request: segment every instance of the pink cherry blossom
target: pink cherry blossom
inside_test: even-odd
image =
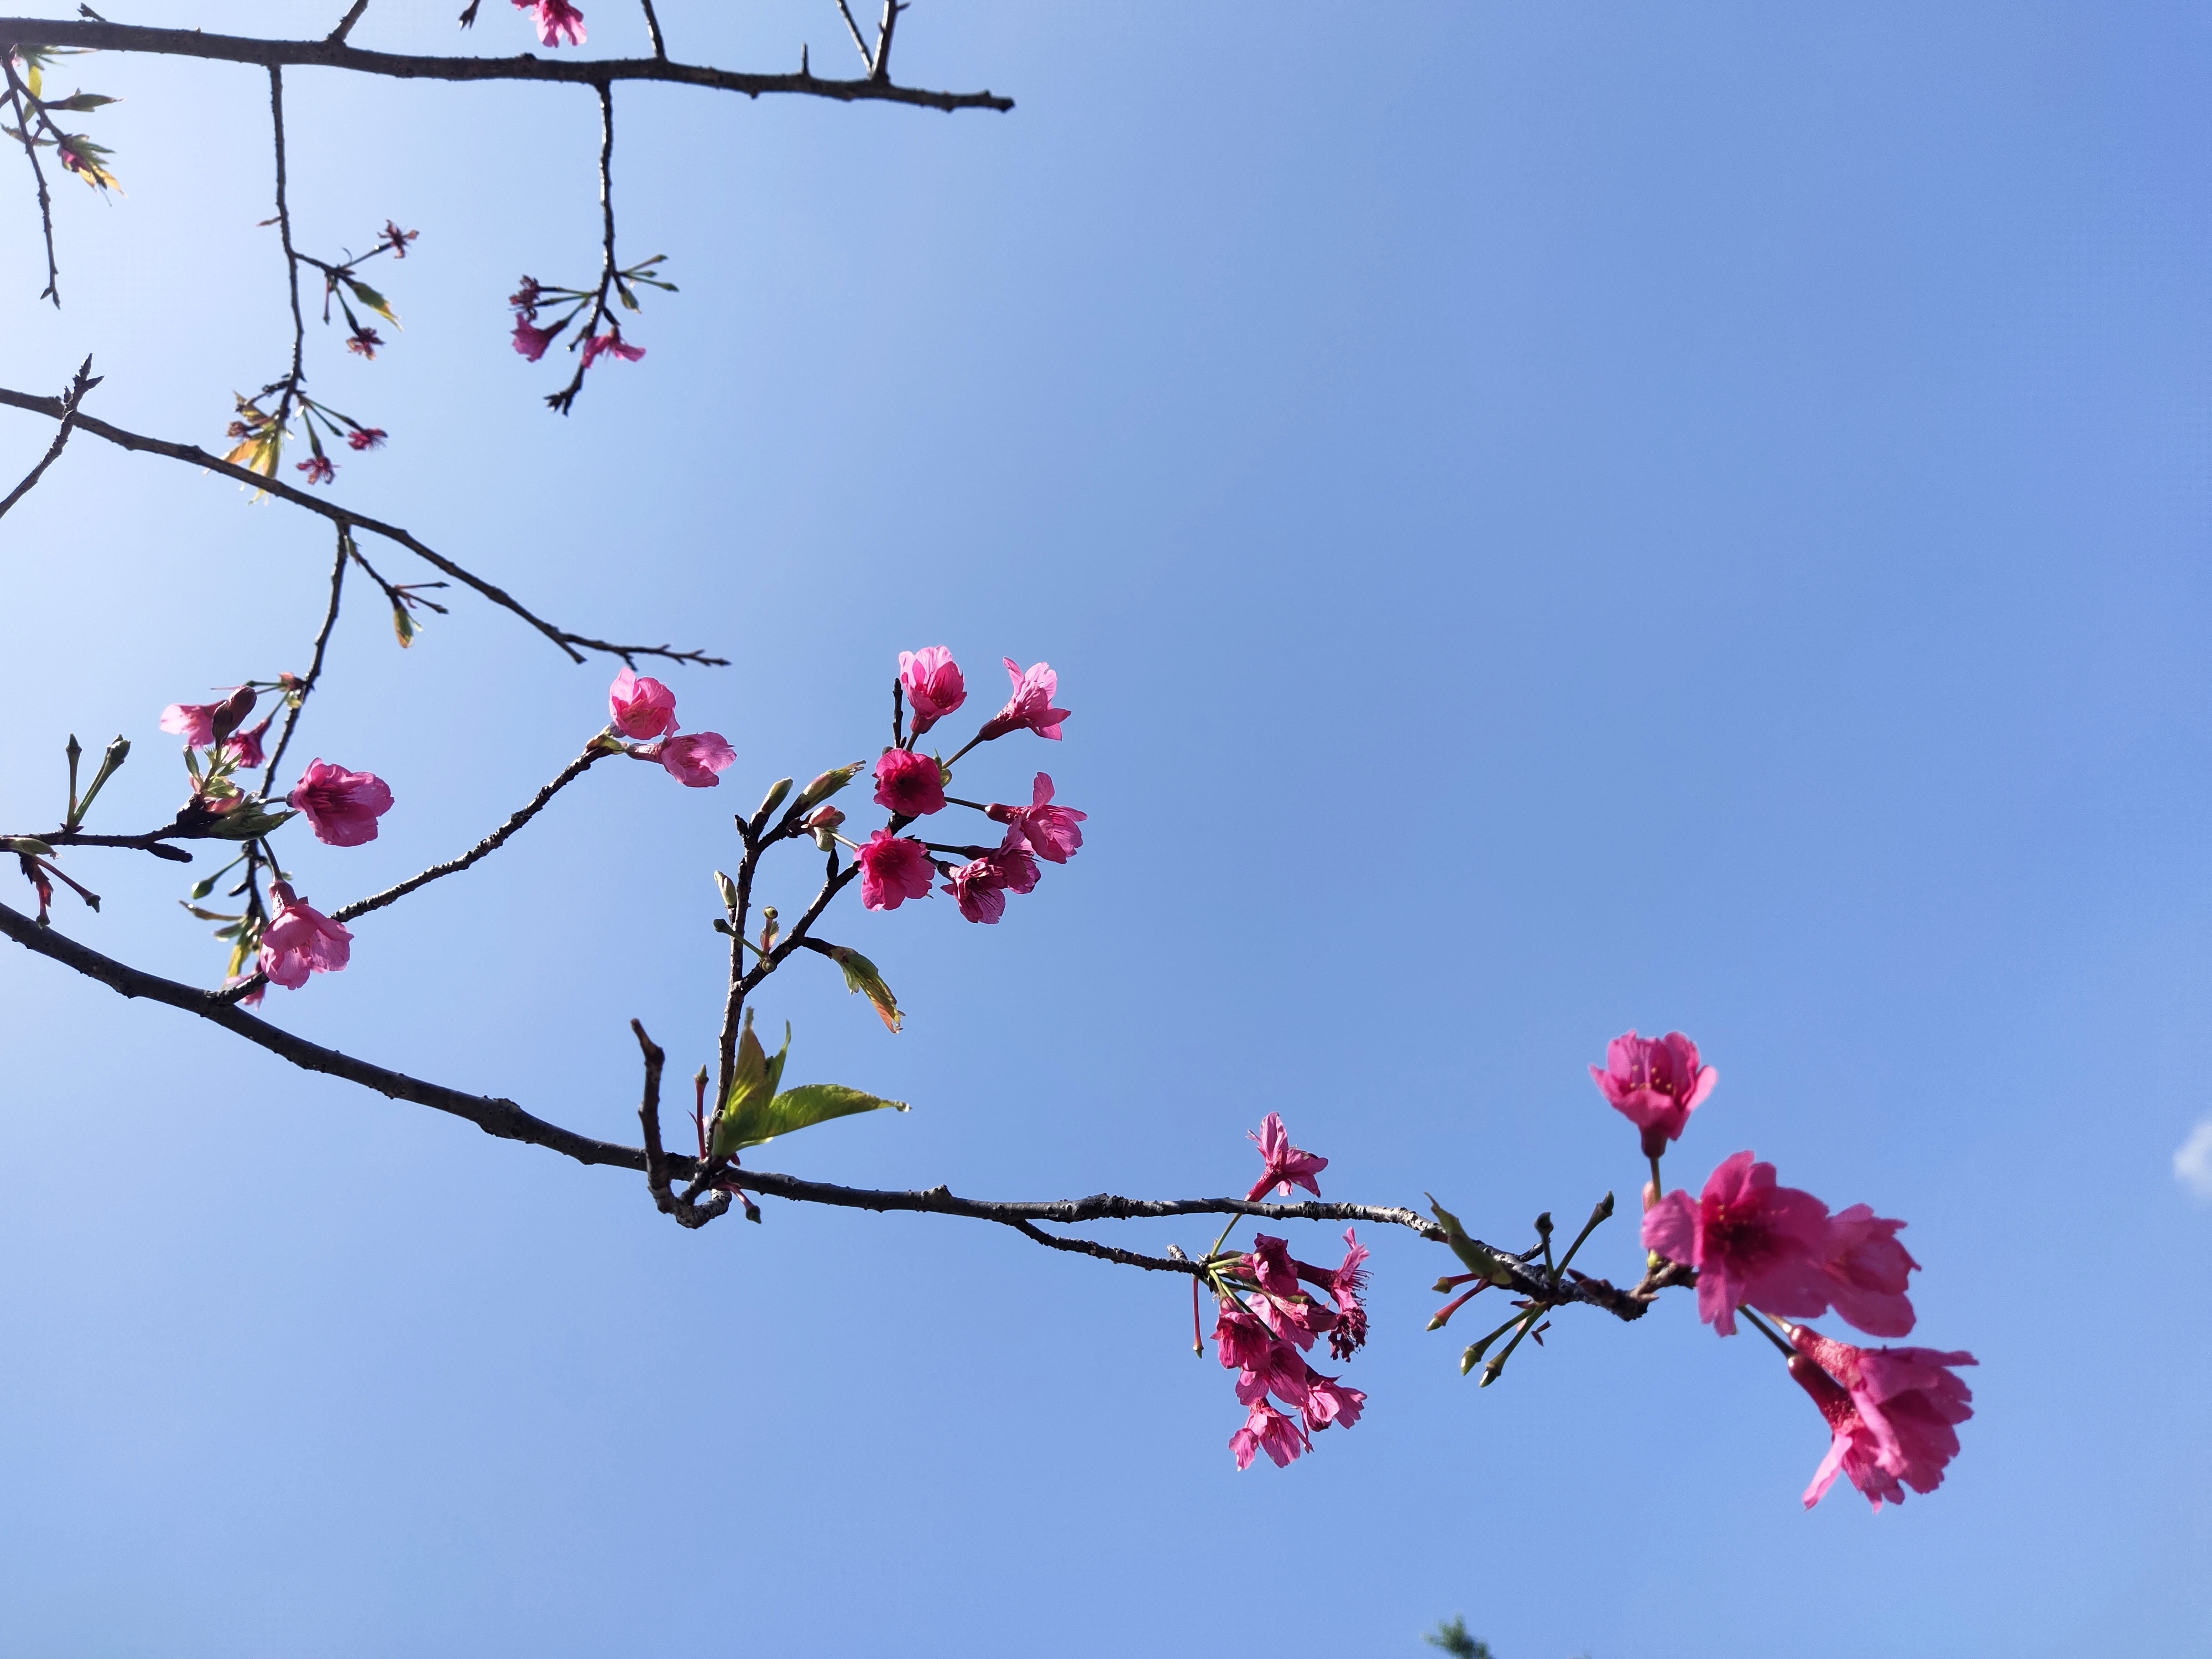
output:
[[[1920,1267],[1895,1237],[1905,1223],[1875,1217],[1869,1206],[1860,1203],[1837,1213],[1831,1220],[1823,1269],[1828,1281],[1826,1291],[1838,1315],[1862,1330],[1883,1338],[1910,1334],[1917,1320],[1907,1293],[1908,1274]]]
[[[1348,1250],[1342,1264],[1330,1274],[1323,1286],[1338,1306],[1337,1319],[1329,1334],[1331,1353],[1339,1362],[1348,1361],[1366,1340],[1368,1318],[1362,1299],[1367,1282],[1364,1264],[1370,1252],[1356,1241],[1355,1230],[1348,1228],[1344,1237]]]
[[[204,705],[171,704],[164,709],[160,720],[160,730],[181,736],[189,748],[208,748],[214,744],[213,722],[216,711],[222,704],[218,702]]]
[[[708,732],[668,737],[650,746],[651,757],[658,760],[670,775],[688,787],[699,788],[719,786],[719,774],[735,763],[734,750],[720,734]]]
[[[1010,827],[1002,846],[985,854],[1002,885],[1014,893],[1025,895],[1035,890],[1041,877],[1036,859],[1019,835]]]
[[[1289,1256],[1285,1240],[1256,1234],[1254,1251],[1243,1259],[1243,1267],[1256,1285],[1258,1294],[1251,1311],[1273,1332],[1304,1350],[1334,1328],[1337,1316],[1299,1289],[1298,1265]]]
[[[1644,1039],[1632,1030],[1609,1042],[1606,1067],[1590,1066],[1591,1074],[1611,1104],[1643,1130],[1643,1150],[1647,1158],[1658,1157],[1668,1142],[1680,1139],[1691,1113],[1710,1095],[1718,1078],[1715,1066],[1701,1065],[1696,1043],[1678,1031],[1660,1039]]]
[[[994,803],[985,809],[990,818],[1010,825],[1036,855],[1049,861],[1064,864],[1083,843],[1079,824],[1088,817],[1085,812],[1051,805],[1054,787],[1049,775],[1039,772],[1033,781],[1033,805],[1024,807]]]
[[[1333,1425],[1348,1428],[1356,1425],[1367,1400],[1364,1391],[1342,1385],[1336,1378],[1325,1376],[1305,1365],[1305,1394],[1300,1403],[1306,1429],[1314,1433]]]
[[[1914,1347],[1866,1349],[1830,1339],[1807,1327],[1794,1327],[1788,1333],[1799,1352],[1791,1359],[1791,1373],[1821,1407],[1834,1435],[1830,1451],[1804,1496],[1808,1508],[1818,1501],[1841,1471],[1879,1508],[1881,1501],[1903,1502],[1902,1485],[1924,1495],[1936,1490],[1960,1446],[1955,1427],[1972,1418],[1972,1392],[1954,1370],[1977,1363],[1972,1354]],[[1803,1361],[1817,1368],[1817,1376],[1805,1375]],[[1838,1391],[1846,1397],[1840,1411],[1833,1395]]]
[[[558,48],[565,36],[568,44],[580,46],[587,39],[581,13],[568,0],[514,0],[518,9],[532,11],[541,44],[549,48]]]
[[[261,981],[254,983],[252,988],[234,998],[235,1006],[250,1008],[258,1006],[265,996],[266,981],[265,976]],[[247,982],[251,975],[237,975],[227,978],[224,988],[225,992],[229,992]]]
[[[652,739],[671,733],[676,728],[674,692],[663,683],[653,678],[639,677],[627,665],[615,677],[608,694],[612,725],[625,736],[634,739]]]
[[[946,805],[942,769],[934,757],[895,748],[884,750],[873,769],[877,782],[873,799],[900,817],[913,818],[939,812]]]
[[[1698,1315],[1723,1337],[1735,1334],[1735,1307],[1747,1304],[1778,1314],[1808,1316],[1826,1311],[1831,1298],[1822,1266],[1829,1238],[1826,1206],[1809,1193],[1776,1185],[1774,1165],[1758,1162],[1748,1150],[1729,1158],[1715,1170],[1696,1202],[1680,1188],[1669,1194],[1643,1218],[1643,1241],[1647,1248],[1698,1268]]]
[[[306,816],[317,839],[326,844],[344,847],[362,845],[378,837],[378,818],[393,806],[393,797],[387,785],[373,774],[352,772],[316,758],[287,798],[289,804]]]
[[[532,362],[538,362],[561,331],[557,328],[549,329],[539,327],[518,314],[514,331],[513,339],[514,349]]]
[[[1233,1435],[1231,1444],[1239,1470],[1248,1468],[1259,1451],[1264,1450],[1279,1467],[1285,1467],[1310,1448],[1307,1436],[1293,1421],[1262,1401],[1252,1406],[1246,1425]]]
[[[600,355],[609,354],[625,361],[635,362],[647,354],[644,348],[623,342],[618,329],[605,334],[586,337],[582,348],[582,365],[587,369]]]
[[[957,710],[967,700],[963,676],[946,647],[938,646],[899,654],[899,682],[915,714],[914,735],[917,738],[929,731],[937,721]]]
[[[313,454],[307,460],[297,463],[295,469],[307,475],[305,482],[310,485],[330,483],[335,477],[335,464],[322,454]]]
[[[1262,1177],[1251,1188],[1247,1201],[1257,1202],[1273,1187],[1279,1187],[1280,1194],[1289,1196],[1294,1185],[1302,1186],[1318,1198],[1318,1186],[1312,1177],[1328,1166],[1328,1159],[1291,1146],[1279,1115],[1270,1112],[1264,1120],[1260,1130],[1247,1136],[1259,1146],[1266,1167]]]
[[[1239,1402],[1249,1407],[1263,1401],[1271,1392],[1292,1407],[1303,1407],[1309,1398],[1308,1379],[1312,1373],[1294,1344],[1273,1337],[1254,1364],[1241,1369],[1235,1389]]]
[[[995,926],[1002,918],[1005,912],[1006,884],[991,857],[986,854],[953,870],[941,890],[954,897],[963,917],[971,922]]]
[[[976,741],[988,741],[1025,727],[1048,739],[1060,740],[1062,722],[1072,712],[1050,706],[1057,694],[1057,676],[1048,665],[1038,662],[1024,673],[1011,658],[1003,659],[1013,687],[1008,703],[981,729]]]
[[[264,739],[273,720],[273,715],[265,718],[254,727],[237,732],[224,740],[221,746],[222,754],[234,769],[249,770],[261,767],[265,763]]]
[[[312,972],[338,972],[348,965],[351,937],[349,930],[295,896],[289,884],[280,881],[271,884],[276,913],[262,933],[259,966],[268,981],[295,990],[304,985]]]
[[[347,435],[349,447],[358,452],[381,447],[388,437],[388,433],[380,428],[356,428]]]
[[[866,909],[895,910],[906,900],[926,897],[931,890],[935,867],[924,844],[911,838],[896,837],[886,829],[878,829],[868,842],[855,848],[855,858],[861,868],[862,902]]]
[[[1214,1330],[1218,1360],[1224,1368],[1251,1370],[1260,1368],[1276,1337],[1255,1317],[1234,1300],[1223,1300]]]

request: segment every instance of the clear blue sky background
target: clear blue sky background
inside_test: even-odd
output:
[[[666,1638],[761,1653],[1413,1655],[1420,1629],[1459,1609],[1504,1659],[2172,1654],[2212,1650],[2208,1209],[2170,1164],[2208,1103],[2208,217],[2212,20],[2189,3],[1028,5],[922,0],[900,32],[901,78],[1015,94],[1003,118],[623,88],[617,185],[627,256],[665,252],[674,280],[565,422],[506,340],[515,275],[578,283],[597,258],[588,91],[291,81],[295,200],[307,249],[361,246],[388,214],[423,233],[386,285],[407,327],[374,365],[315,337],[313,388],[393,435],[335,487],[585,630],[720,647],[736,665],[674,675],[686,723],[728,733],[741,759],[715,794],[605,766],[495,862],[358,925],[354,967],[268,1008],[299,1031],[611,1137],[634,1134],[635,1014],[687,1071],[708,1052],[719,990],[710,872],[766,782],[874,751],[897,649],[950,643],[990,705],[1000,653],[1060,669],[1067,741],[998,744],[961,781],[1003,799],[1045,764],[1091,819],[1082,855],[986,931],[940,900],[830,928],[875,957],[913,1012],[900,1038],[804,962],[762,1004],[798,1029],[792,1067],[915,1103],[777,1145],[762,1161],[813,1177],[1003,1196],[1241,1192],[1266,1109],[1330,1158],[1329,1195],[1445,1201],[1501,1240],[1638,1182],[1634,1142],[1583,1073],[1620,1029],[1690,1030],[1723,1074],[1674,1166],[1679,1179],[1749,1146],[1826,1198],[1910,1218],[1923,1340],[1981,1356],[1965,1452],[1940,1493],[1875,1516],[1848,1491],[1800,1512],[1826,1431],[1756,1339],[1717,1342],[1680,1299],[1636,1328],[1580,1315],[1480,1395],[1425,1323],[1440,1250],[1378,1237],[1366,1420],[1289,1471],[1233,1469],[1230,1381],[1191,1355],[1181,1286],[1047,1253],[985,1225],[793,1209],[688,1236],[653,1213],[641,1186],[319,1078],[9,949],[0,954],[0,1621],[14,1650],[63,1655],[611,1655]],[[82,439],[1,532],[0,829],[54,818],[66,734],[140,744],[98,822],[142,828],[178,800],[161,705],[305,662],[331,550],[323,526],[179,466]],[[5,157],[0,381],[46,392],[94,349],[107,418],[204,444],[285,355],[259,75],[214,64],[89,60],[128,198],[58,188],[66,310],[44,311],[27,184]],[[303,890],[334,905],[467,846],[565,761],[600,720],[607,665],[580,668],[466,599],[404,654],[368,605],[345,617],[302,749],[387,776],[400,802],[370,848],[300,851]],[[107,907],[56,911],[70,935],[196,981],[221,967],[170,866],[72,856]],[[677,55],[768,69],[851,57],[830,9],[662,3]],[[453,6],[376,0],[358,43],[449,50]],[[635,16],[594,0],[592,50],[641,51]],[[472,50],[527,45],[520,15],[489,0]],[[268,9],[230,3],[142,20],[269,27]],[[52,428],[0,413],[10,481]],[[1600,1272],[1638,1269],[1625,1218],[1590,1247]]]

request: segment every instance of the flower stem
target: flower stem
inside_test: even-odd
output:
[[[1740,1304],[1738,1310],[1757,1329],[1781,1352],[1786,1359],[1795,1356],[1796,1350],[1768,1325],[1747,1304]]]

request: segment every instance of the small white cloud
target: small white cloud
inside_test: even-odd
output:
[[[2212,1117],[2198,1122],[2185,1142],[2172,1157],[2175,1176],[2200,1200],[2212,1200]]]

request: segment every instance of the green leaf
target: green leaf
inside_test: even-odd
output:
[[[351,276],[342,278],[356,298],[380,314],[396,328],[401,327],[398,319],[386,299],[375,289]]]
[[[416,634],[416,627],[404,605],[394,604],[392,613],[394,634],[400,647],[405,648],[411,646]]]
[[[49,112],[62,111],[75,112],[90,112],[102,106],[119,101],[115,98],[78,91],[67,99],[47,103],[46,106]]]
[[[1504,1258],[1468,1236],[1457,1217],[1440,1205],[1431,1194],[1428,1194],[1432,1212],[1447,1230],[1447,1244],[1464,1265],[1499,1287],[1510,1287],[1513,1281],[1513,1272]]]
[[[849,992],[866,995],[889,1030],[896,1035],[902,1028],[903,1016],[897,1006],[896,997],[871,959],[846,946],[830,946],[830,953],[841,969]]]
[[[847,1086],[831,1084],[816,1084],[799,1086],[718,1121],[714,1143],[715,1155],[723,1156],[832,1119],[881,1109],[909,1110],[906,1103],[886,1100]]]

